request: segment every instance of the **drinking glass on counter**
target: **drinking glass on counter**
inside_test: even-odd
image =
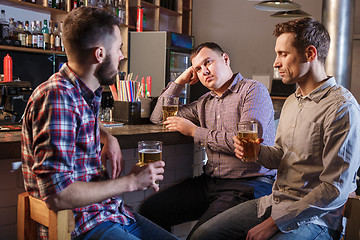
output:
[[[258,123],[255,121],[244,121],[246,122],[242,122],[238,123],[237,136],[239,140],[244,148],[244,156],[242,160],[246,162],[253,162],[257,160],[257,158],[255,148],[256,141],[258,137]]]
[[[176,116],[178,111],[179,99],[179,97],[171,96],[169,97],[163,97],[163,121],[164,121],[169,117]]]
[[[160,141],[139,141],[138,144],[138,161],[137,165],[142,166],[144,166],[149,163],[158,161],[162,160],[162,142]]]

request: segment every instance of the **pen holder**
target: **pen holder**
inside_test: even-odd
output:
[[[141,102],[132,102],[118,101],[114,101],[113,108],[114,106],[113,113],[113,117],[115,121],[123,122],[124,123],[133,125],[134,124],[142,124],[149,123],[149,118],[142,118],[141,115],[141,107]]]

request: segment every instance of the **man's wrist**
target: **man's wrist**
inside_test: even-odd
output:
[[[178,78],[178,80],[177,78],[174,82],[179,85],[183,85],[182,86],[186,84],[187,83],[183,81]]]

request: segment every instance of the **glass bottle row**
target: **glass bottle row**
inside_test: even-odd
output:
[[[15,22],[14,18],[10,18],[8,23],[5,19],[5,16],[2,14],[0,21],[1,30],[0,39],[0,44],[5,45],[23,47],[43,49],[43,50],[64,51],[64,48],[61,40],[62,28],[62,21],[59,26],[57,22],[50,21],[49,26],[47,20],[41,21],[33,21],[31,22],[27,21],[23,22],[19,21]]]

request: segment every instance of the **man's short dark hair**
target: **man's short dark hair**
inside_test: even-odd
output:
[[[220,55],[224,53],[224,52],[221,47],[217,44],[212,42],[207,42],[200,44],[200,45],[193,49],[190,56],[190,60],[191,60],[204,48],[208,48],[214,51],[219,53]]]
[[[62,38],[64,42],[65,49],[67,49],[76,56],[80,57],[84,57],[82,55],[96,44],[106,39],[107,37],[112,35],[114,30],[114,26],[120,26],[120,22],[118,17],[111,12],[100,8],[92,7],[84,7],[77,8],[68,13],[64,21],[62,32]]]
[[[327,56],[330,44],[330,37],[328,32],[325,26],[319,22],[312,18],[306,17],[308,18],[302,18],[282,23],[276,24],[273,34],[277,37],[284,33],[295,33],[295,46],[299,52],[303,52],[308,46],[313,45],[317,50],[318,58],[320,62],[324,64]]]

